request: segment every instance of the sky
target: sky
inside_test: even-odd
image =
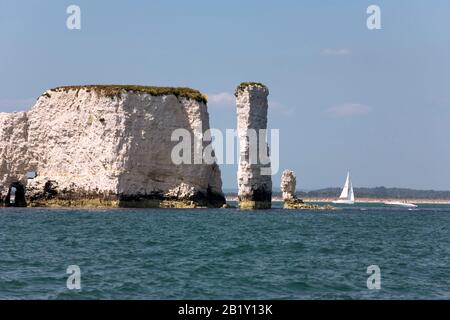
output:
[[[211,126],[222,130],[236,127],[236,108],[233,94],[236,86],[243,81],[260,81],[269,87],[269,128],[280,129],[280,172],[273,177],[274,188],[279,187],[281,170],[292,169],[297,173],[298,189],[311,189],[341,186],[349,169],[355,187],[404,187],[422,189],[450,190],[450,2],[446,0],[424,1],[418,0],[372,1],[358,0],[279,0],[216,1],[206,0],[177,1],[29,0],[0,0],[0,112],[28,110],[40,94],[52,87],[81,84],[131,84],[192,87],[208,95]],[[66,8],[73,3],[81,8],[81,30],[68,30]],[[377,4],[381,10],[381,30],[369,30],[366,25],[368,5]],[[224,189],[237,189],[236,165],[221,165]]]

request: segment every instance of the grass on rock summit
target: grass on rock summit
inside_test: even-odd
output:
[[[128,85],[83,85],[79,86],[64,86],[55,88],[50,91],[64,91],[77,90],[84,89],[88,91],[95,91],[101,94],[111,97],[117,96],[121,93],[125,91],[146,93],[152,95],[156,96],[167,95],[174,95],[177,97],[181,97],[195,100],[199,102],[207,103],[207,97],[200,92],[200,91],[189,88],[181,87],[162,87],[150,86]]]
[[[267,90],[267,86],[261,83],[257,82],[243,82],[236,88],[235,95],[236,96],[238,96],[238,94],[246,89],[246,88],[251,86],[264,88],[265,89]]]

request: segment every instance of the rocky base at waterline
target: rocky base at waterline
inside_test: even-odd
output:
[[[251,189],[247,189],[248,192],[244,195],[238,195],[239,208],[243,210],[263,210],[272,208],[272,193],[270,189],[265,185],[258,188]]]
[[[243,210],[260,210],[271,209],[272,205],[271,201],[257,201],[245,200],[241,200],[239,203],[239,208]]]
[[[314,204],[309,203],[305,203],[303,200],[297,199],[292,199],[294,200],[290,200],[284,201],[283,208],[286,209],[308,210],[336,210],[336,208],[332,206],[328,205],[322,206]]]
[[[75,193],[61,193],[54,196],[43,195],[35,196],[26,200],[21,206],[25,206],[34,207],[62,207],[85,208],[187,208],[191,209],[196,208],[219,208],[223,206],[223,199],[219,196],[198,193],[190,197],[174,197],[167,195],[158,194],[148,195],[134,195],[130,196],[118,195],[106,195]]]
[[[29,207],[56,208],[129,208],[167,208],[188,209],[205,208],[212,207],[216,208],[216,206],[212,206],[208,204],[203,205],[195,201],[171,200],[167,199],[163,200],[150,200],[130,201],[108,200],[97,198],[87,199],[89,198],[83,198],[76,200],[72,200],[56,199],[32,202]]]

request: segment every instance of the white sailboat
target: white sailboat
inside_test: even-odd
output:
[[[333,203],[338,204],[354,204],[355,200],[353,188],[352,183],[350,177],[350,172],[348,172],[344,187],[343,188],[342,192],[338,200],[334,201],[333,202]]]

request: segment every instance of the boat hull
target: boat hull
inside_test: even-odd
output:
[[[406,203],[390,202],[386,202],[383,204],[388,205],[401,207],[410,208],[417,208],[418,206],[414,204]]]
[[[346,204],[353,205],[354,203],[354,201],[348,200],[339,200],[331,202],[334,204]]]

